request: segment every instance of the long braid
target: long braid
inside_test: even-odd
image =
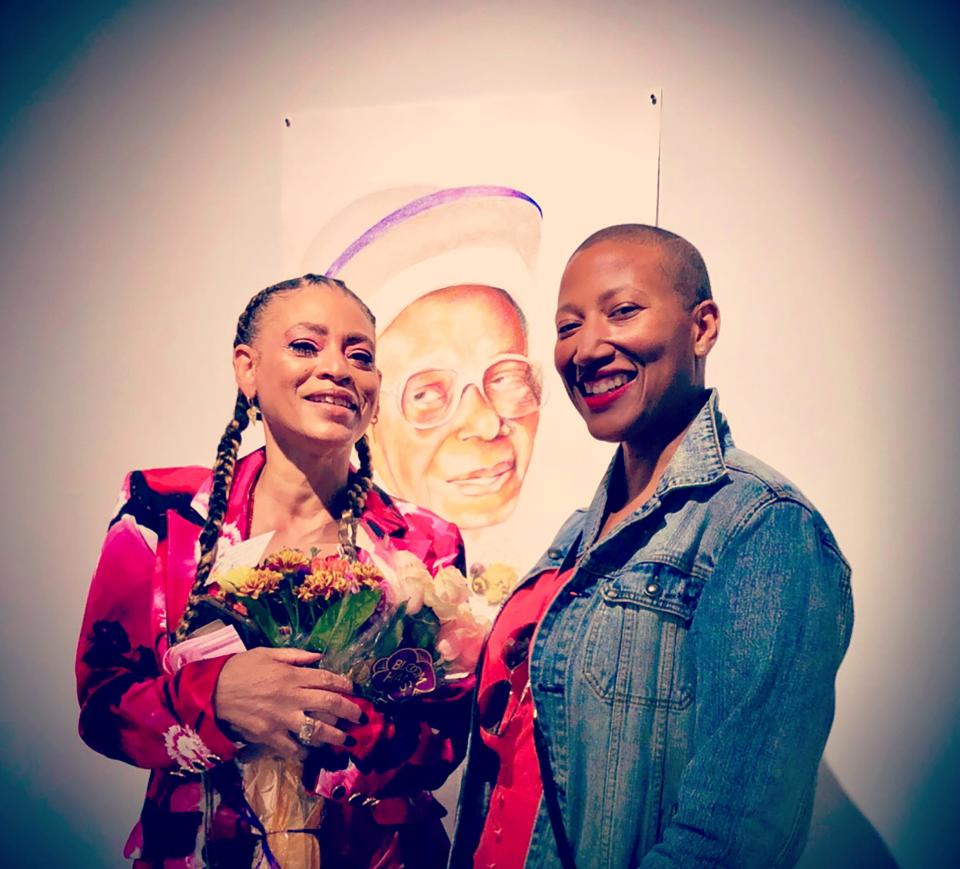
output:
[[[340,546],[349,559],[357,559],[357,526],[365,505],[367,497],[372,486],[372,465],[371,452],[367,436],[363,435],[356,444],[359,461],[358,471],[351,475],[351,479],[345,492],[345,504],[340,516],[338,535]]]
[[[208,508],[208,516],[199,536],[200,552],[198,560],[196,577],[175,635],[176,642],[183,641],[192,629],[207,580],[214,564],[217,543],[225,515],[242,433],[248,424],[248,411],[250,404],[242,392],[238,392],[233,417],[228,424],[219,442],[213,472],[213,479]]]
[[[189,634],[197,615],[204,588],[215,561],[217,543],[226,511],[242,435],[249,422],[248,412],[252,405],[242,392],[238,392],[233,415],[220,440],[213,469],[213,481],[209,501],[208,516],[199,536],[200,552],[197,565],[197,574],[184,611],[175,633],[175,641],[180,642]],[[374,326],[377,322],[369,307],[340,280],[310,273],[298,278],[283,281],[265,288],[252,297],[238,319],[234,345],[251,344],[256,334],[259,317],[265,305],[274,295],[313,285],[325,285],[340,291],[355,301]],[[364,435],[357,444],[360,467],[348,486],[345,495],[345,507],[341,514],[338,534],[345,553],[356,559],[356,523],[362,512],[372,481],[372,469],[369,445]]]

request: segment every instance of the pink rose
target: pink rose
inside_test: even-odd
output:
[[[476,668],[486,631],[485,626],[477,621],[467,606],[463,606],[458,610],[457,617],[441,624],[437,640],[437,651],[445,661],[451,662],[449,669],[455,672],[472,673]]]

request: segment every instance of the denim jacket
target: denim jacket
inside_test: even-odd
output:
[[[834,714],[834,678],[849,642],[853,618],[848,566],[824,520],[796,487],[763,463],[735,447],[713,391],[686,433],[652,497],[598,543],[610,478],[620,460],[619,450],[587,510],[575,511],[524,583],[546,570],[576,563],[572,577],[548,607],[531,647],[530,678],[542,758],[552,774],[564,830],[578,867],[764,867],[793,865],[801,854],[809,825],[817,767]],[[451,866],[469,866],[483,820],[490,784],[480,737],[471,737]],[[527,867],[561,867],[546,802],[542,800],[528,852]]]

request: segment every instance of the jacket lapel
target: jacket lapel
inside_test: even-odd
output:
[[[201,527],[170,511],[168,515],[168,530],[165,578],[167,629],[170,633],[174,632],[182,615],[196,575],[196,549]]]

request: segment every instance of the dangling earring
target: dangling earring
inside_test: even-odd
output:
[[[246,411],[250,425],[253,425],[262,420],[262,416],[256,396],[248,399],[248,407]]]

